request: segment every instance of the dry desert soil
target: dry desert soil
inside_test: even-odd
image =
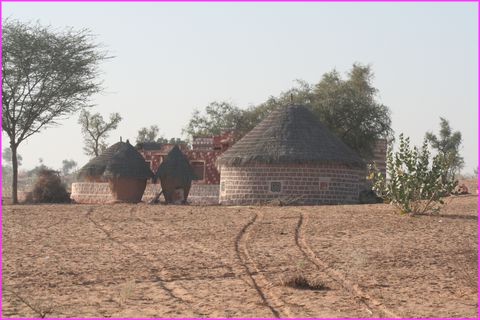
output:
[[[256,207],[138,205],[8,205],[3,207],[3,283],[2,317],[313,317],[353,317],[357,318],[392,317],[477,317],[477,233],[478,229],[477,196],[450,197],[439,215],[411,217],[397,213],[390,205],[311,206],[287,207],[262,206]],[[295,277],[305,280],[304,287],[297,288],[286,285]]]

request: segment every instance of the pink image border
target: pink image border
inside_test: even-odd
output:
[[[201,0],[169,1],[145,0],[134,1],[128,0],[52,0],[46,1],[24,0],[1,0],[0,2],[48,2],[52,3],[59,2],[129,2],[133,3],[138,2],[168,2],[172,3],[179,2],[192,2],[190,3],[205,2],[213,3],[220,2],[260,2],[267,3],[290,2],[325,2],[332,3],[336,2],[349,3],[359,3],[366,2],[370,3],[399,2],[405,2],[409,3],[416,2],[428,3],[445,2],[449,3],[470,2],[477,2],[477,83],[478,87],[477,94],[477,124],[480,123],[480,115],[478,109],[480,98],[480,63],[479,54],[480,16],[480,3],[476,0],[463,0],[459,1],[445,0],[394,0],[390,1],[386,0],[372,0],[368,1],[358,0],[333,0],[328,1],[316,0],[303,0],[299,1],[281,0],[230,0],[226,1],[222,0],[215,0],[205,1]],[[0,315],[3,315],[3,280],[0,284],[0,289],[2,292],[2,296],[0,299]],[[3,223],[0,227],[0,248],[2,248],[3,230]],[[460,318],[403,318],[406,319],[462,319]],[[3,256],[0,254],[0,262],[2,266],[0,270],[0,278],[2,278],[3,268]],[[67,318],[72,320],[99,319],[106,319],[104,318]],[[256,318],[208,318],[211,319],[258,319]],[[477,162],[480,157],[480,143],[477,147]],[[3,139],[0,139],[0,150],[3,150]],[[479,142],[480,140],[480,132],[477,126],[477,136]],[[480,243],[480,233],[477,233],[477,244]],[[480,318],[480,311],[477,304],[477,318]],[[355,319],[353,318],[321,318],[324,319]],[[12,319],[41,319],[39,318],[9,318]],[[477,303],[480,301],[480,293],[477,292]],[[0,18],[2,17],[3,5],[0,8]],[[478,288],[480,288],[480,272],[478,278]],[[381,318],[360,318],[363,319],[383,319]],[[477,207],[477,212],[480,211],[480,203]],[[0,183],[3,179],[3,175],[0,175]],[[136,319],[152,319],[150,318],[133,318]],[[313,319],[311,318],[294,318],[297,319]],[[480,226],[480,224],[477,224],[477,232]],[[0,211],[0,219],[2,219],[2,214]],[[158,319],[170,319],[168,318],[155,318]],[[186,318],[173,318],[176,319],[188,319]],[[187,318],[190,319],[202,319],[200,318]],[[477,263],[480,264],[480,256]],[[121,319],[119,318],[107,318],[110,319]],[[274,319],[272,318],[260,318],[263,319]],[[129,318],[120,318],[124,320]],[[382,318],[385,319],[392,319],[390,318]],[[0,58],[2,54],[0,51]],[[0,44],[1,47],[1,39]]]

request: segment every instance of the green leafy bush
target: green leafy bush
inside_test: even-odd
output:
[[[410,140],[401,134],[399,138],[399,151],[394,153],[390,147],[387,154],[387,175],[390,179],[386,181],[382,174],[371,167],[371,172],[369,178],[374,181],[372,189],[381,197],[397,207],[404,213],[419,214],[430,212],[437,212],[443,203],[442,197],[449,195],[458,182],[452,179],[446,178],[449,167],[442,157],[438,155],[432,158],[430,165],[430,154],[427,141],[425,140],[421,148],[414,147],[413,150],[410,146]]]

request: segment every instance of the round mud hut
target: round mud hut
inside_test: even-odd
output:
[[[108,182],[114,200],[123,202],[136,203],[140,202],[146,187],[146,181],[154,176],[142,155],[128,142],[119,142],[109,147],[100,155],[92,159],[84,166],[80,170],[78,176],[78,181],[97,182]]]
[[[188,159],[181,151],[177,144],[175,145],[167,155],[155,174],[154,181],[160,179],[162,190],[166,203],[173,203],[177,202],[186,203],[191,186],[192,180],[196,179],[193,169]]]
[[[220,203],[230,205],[244,205],[262,203],[307,204],[351,204],[359,202],[359,193],[365,182],[366,164],[359,156],[326,128],[309,109],[303,106],[292,105],[274,110],[258,125],[218,158],[217,163],[220,170]]]

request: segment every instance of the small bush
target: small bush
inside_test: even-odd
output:
[[[329,288],[322,283],[318,281],[312,281],[308,279],[307,278],[307,277],[300,273],[299,273],[292,276],[286,278],[282,280],[282,285],[285,286],[297,289],[306,290],[328,290]]]
[[[430,154],[427,141],[425,140],[421,149],[415,147],[411,150],[409,138],[404,138],[402,133],[399,138],[399,151],[394,153],[390,147],[387,156],[387,174],[390,179],[386,181],[381,173],[377,172],[371,167],[370,179],[373,180],[373,190],[381,197],[396,206],[404,213],[419,214],[430,212],[437,212],[443,203],[442,197],[450,195],[457,183],[447,175],[449,168],[448,164],[438,155],[433,158],[430,165]]]
[[[33,189],[32,196],[33,202],[40,203],[66,203],[70,202],[69,194],[67,193],[65,185],[62,183],[60,178],[57,172],[52,170],[47,169],[43,169],[38,172],[36,181]]]

